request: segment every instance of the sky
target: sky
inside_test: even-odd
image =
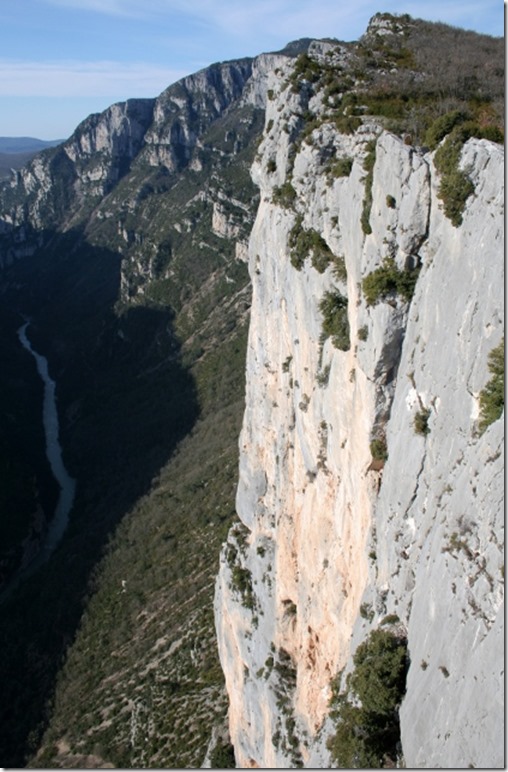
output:
[[[0,137],[28,136],[43,139],[64,139],[91,113],[100,112],[115,102],[137,97],[154,97],[175,81],[213,63],[282,49],[288,42],[304,37],[332,37],[344,41],[357,40],[364,32],[370,19],[376,12],[407,13],[414,17],[437,21],[495,36],[504,36],[504,5],[500,0],[323,0],[0,0]]]

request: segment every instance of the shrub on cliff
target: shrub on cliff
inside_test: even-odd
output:
[[[365,190],[361,218],[361,222],[362,230],[366,236],[373,232],[370,223],[370,216],[373,200],[372,195],[373,177],[373,173],[376,157],[376,141],[371,141],[367,148],[368,152],[364,159],[363,164],[364,169],[367,173],[365,180]]]
[[[430,409],[426,408],[422,408],[421,410],[417,412],[414,418],[414,429],[417,434],[423,435],[427,435],[430,431],[428,424],[429,419],[430,415]]]
[[[301,82],[306,81],[310,83],[315,83],[319,78],[321,72],[321,68],[318,62],[310,57],[307,53],[302,53],[297,58],[291,75],[289,79],[293,93],[298,93]]]
[[[468,117],[467,113],[460,110],[456,109],[438,117],[427,130],[425,137],[425,142],[431,149],[435,149],[441,140],[450,133],[455,126],[465,121]]]
[[[347,351],[350,347],[350,331],[347,310],[347,298],[337,291],[327,291],[321,301],[319,306],[323,319],[323,340],[331,336],[333,345],[340,350]]]
[[[370,444],[370,449],[372,457],[376,461],[385,462],[388,458],[387,444],[384,436],[380,436],[373,439]]]
[[[303,228],[302,223],[303,219],[301,215],[298,215],[294,225],[289,234],[288,239],[288,245],[290,249],[290,259],[293,266],[298,270],[302,269],[307,257],[310,256],[313,267],[320,273],[323,273],[333,260],[335,256],[322,236],[314,229],[307,229]]]
[[[462,217],[466,202],[469,197],[474,191],[474,186],[468,176],[467,172],[460,168],[460,162],[463,147],[466,141],[472,137],[483,138],[502,143],[503,134],[497,126],[487,126],[483,127],[472,121],[468,120],[457,123],[436,151],[434,159],[435,166],[441,177],[437,196],[442,200],[444,213],[456,228],[462,223]]]
[[[504,337],[497,347],[490,352],[488,360],[488,366],[492,376],[480,394],[480,420],[479,427],[480,433],[484,433],[488,426],[500,417],[504,408]]]
[[[442,145],[437,150],[434,159],[436,168],[440,175],[440,183],[437,196],[442,200],[444,213],[456,228],[462,223],[462,216],[467,199],[474,191],[474,187],[466,172],[460,169],[459,164],[464,143],[467,138],[462,126],[457,126],[448,136]]]
[[[409,270],[403,271],[398,268],[393,258],[387,257],[379,268],[369,274],[363,279],[362,286],[366,301],[369,306],[373,305],[393,294],[401,295],[406,301],[410,301],[413,295],[420,268],[419,267]]]
[[[344,156],[335,160],[330,166],[328,173],[330,177],[334,178],[349,177],[352,169],[353,163],[353,157]]]
[[[336,733],[327,742],[333,761],[341,768],[379,768],[393,766],[397,758],[400,739],[399,707],[405,693],[408,662],[406,640],[388,630],[378,629],[372,631],[368,639],[359,646],[353,658],[355,668],[347,677],[345,692],[340,693],[340,682],[332,685],[331,716],[337,723]]]
[[[291,182],[287,181],[280,186],[273,188],[273,195],[272,199],[274,204],[278,204],[284,208],[291,208],[296,197],[296,192]]]

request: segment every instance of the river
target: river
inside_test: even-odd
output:
[[[24,347],[35,359],[38,373],[44,385],[43,405],[42,416],[46,445],[46,455],[54,477],[60,489],[58,500],[54,514],[49,522],[47,532],[37,554],[29,564],[17,572],[0,595],[1,600],[11,593],[21,582],[36,571],[42,564],[46,562],[59,542],[67,526],[70,512],[74,501],[76,482],[69,474],[63,462],[62,449],[59,439],[59,424],[56,394],[56,384],[49,374],[48,363],[45,357],[34,350],[27,335],[27,330],[31,321],[26,321],[17,331],[20,342]]]

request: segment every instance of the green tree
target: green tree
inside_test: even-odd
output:
[[[347,351],[350,347],[350,330],[347,312],[347,307],[348,303],[347,298],[337,291],[327,291],[319,304],[320,310],[323,317],[323,324],[322,326],[324,339],[331,336],[333,345],[340,350]]]
[[[218,769],[235,768],[236,766],[234,748],[232,744],[219,741],[215,746],[210,756],[211,769]]]
[[[336,733],[329,739],[328,746],[335,763],[342,768],[378,768],[392,765],[397,756],[397,750],[400,739],[399,707],[405,692],[406,677],[408,664],[406,640],[390,631],[382,629],[373,630],[367,640],[359,646],[353,658],[355,669],[348,675],[345,692],[340,694],[338,682],[332,687],[331,717],[336,720]]]

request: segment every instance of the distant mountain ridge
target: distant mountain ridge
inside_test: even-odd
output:
[[[60,139],[54,140],[42,140],[37,138],[27,137],[0,137],[0,179],[7,179],[10,175],[12,170],[17,170],[22,168],[26,164],[39,152],[45,149],[57,146],[65,140]]]
[[[63,139],[47,140],[43,140],[31,137],[6,137],[0,136],[0,154],[36,153],[49,147],[53,147],[64,141]]]

